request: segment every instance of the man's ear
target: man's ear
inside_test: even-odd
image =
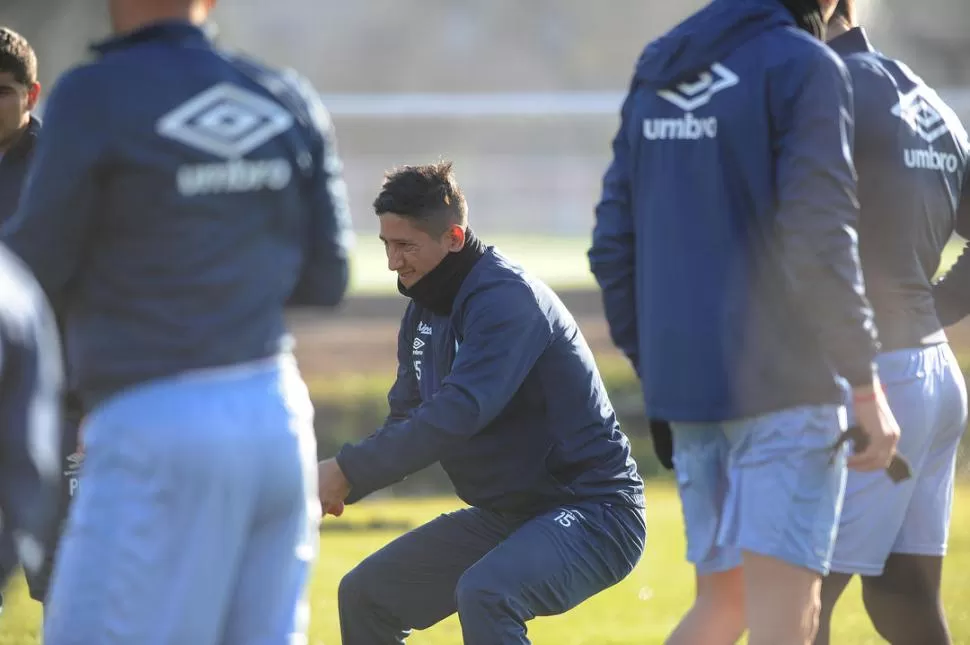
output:
[[[40,83],[35,83],[27,89],[27,111],[33,111],[35,108],[38,102],[42,88]]]
[[[448,235],[450,239],[449,248],[450,253],[459,251],[464,247],[466,235],[464,229],[455,223],[449,228]]]

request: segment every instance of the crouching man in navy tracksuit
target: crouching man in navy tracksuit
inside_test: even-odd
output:
[[[67,73],[54,88],[45,111],[45,126],[17,213],[0,234],[34,272],[65,320],[68,373],[86,408],[84,469],[57,558],[48,603],[44,641],[49,645],[234,645],[305,642],[308,610],[302,599],[318,543],[319,504],[316,495],[316,454],[312,406],[290,350],[284,318],[285,306],[331,307],[340,301],[347,285],[348,212],[329,119],[314,91],[301,79],[216,50],[203,28],[213,0],[110,0],[109,7],[117,36],[96,47],[98,58]]]
[[[965,129],[950,107],[908,67],[876,51],[857,22],[853,0],[842,0],[829,27],[830,46],[842,56],[851,74],[857,120],[854,156],[859,175],[860,223],[860,256],[883,347],[877,361],[889,402],[901,428],[899,449],[912,465],[912,478],[896,485],[882,472],[850,472],[830,574],[823,582],[821,620],[816,645],[829,645],[831,610],[853,575],[861,575],[865,606],[879,634],[893,645],[947,645],[951,643],[940,595],[943,557],[946,552],[958,446],[967,424],[967,393],[960,367],[950,348],[934,300],[932,281],[955,227],[965,233],[970,211],[970,147]],[[958,286],[960,271],[939,286],[941,312],[947,313],[955,286],[959,299],[967,299]]]
[[[572,316],[554,293],[492,247],[485,246],[467,227],[466,203],[447,164],[403,168],[388,176],[375,204],[390,269],[398,273],[400,291],[411,299],[399,330],[397,379],[389,395],[390,413],[384,426],[369,438],[343,448],[335,458],[320,464],[320,495],[325,511],[339,513],[345,500],[352,503],[439,460],[468,508],[445,515],[403,536],[366,559],[342,580],[338,596],[343,645],[401,644],[411,629],[426,629],[457,611],[466,645],[527,644],[526,622],[537,616],[561,614],[625,578],[640,560],[645,540],[643,486],[588,347]]]
[[[675,467],[687,533],[687,554],[697,573],[697,601],[668,641],[672,645],[734,643],[748,627],[751,645],[805,645],[813,639],[818,610],[820,578],[828,572],[847,472],[844,452],[831,450],[847,424],[841,376],[852,386],[856,418],[870,444],[849,459],[850,467],[875,471],[889,466],[900,433],[885,400],[874,363],[878,347],[871,309],[864,295],[854,227],[858,212],[852,155],[853,123],[850,82],[842,61],[820,41],[837,0],[716,0],[644,49],[623,107],[621,128],[613,143],[614,159],[606,174],[589,259],[601,289],[612,336],[641,376],[648,415],[671,424]]]

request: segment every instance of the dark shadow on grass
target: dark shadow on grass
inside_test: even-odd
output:
[[[363,522],[357,522],[325,520],[321,523],[320,533],[353,533],[373,531],[390,531],[405,532],[415,527],[414,525],[405,521],[400,521],[378,520],[380,519]]]

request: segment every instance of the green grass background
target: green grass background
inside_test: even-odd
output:
[[[674,488],[666,482],[648,483],[648,547],[642,562],[626,580],[563,616],[538,619],[529,624],[529,636],[539,645],[659,645],[689,604],[693,593],[692,570],[684,561],[684,539],[678,499]],[[413,526],[431,519],[440,513],[460,507],[452,497],[414,500],[384,500],[350,507],[342,518],[327,518],[321,541],[321,553],[312,582],[312,620],[310,645],[339,645],[336,592],[339,579],[359,561],[400,533],[392,530],[329,530],[325,527],[345,528],[374,521],[403,521]],[[970,645],[970,484],[959,487],[953,516],[950,552],[945,563],[944,594],[955,645]],[[8,597],[7,606],[0,620],[0,644],[31,645],[38,642],[39,605],[26,598],[19,580]],[[881,642],[869,624],[861,604],[857,581],[853,583],[837,610],[833,642],[842,645],[873,645]],[[461,642],[458,620],[454,616],[427,631],[414,633],[408,642],[420,645],[454,645]]]

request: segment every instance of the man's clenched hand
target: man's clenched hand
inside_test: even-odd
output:
[[[350,485],[335,458],[331,458],[320,462],[318,466],[318,489],[322,510],[324,515],[330,514],[336,516],[340,516],[344,509],[344,501],[350,493]]]

